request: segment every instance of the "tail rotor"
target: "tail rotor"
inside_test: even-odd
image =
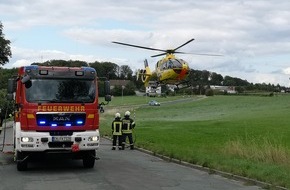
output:
[[[141,81],[145,84],[146,88],[148,85],[148,83],[152,74],[151,69],[150,71],[149,65],[147,59],[145,59],[144,62],[144,67],[146,68],[142,69],[139,69],[137,73],[137,80],[139,79],[139,75],[141,77]]]

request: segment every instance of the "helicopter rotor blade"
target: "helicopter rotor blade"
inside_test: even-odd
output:
[[[177,51],[175,52],[168,52],[155,55],[151,56],[152,57],[156,57],[166,55],[167,53],[171,53],[174,54],[172,53],[177,54],[189,54],[194,55],[209,56],[224,56],[220,54],[216,54],[202,53],[193,53],[181,52]]]
[[[220,54],[216,54],[204,53],[193,53],[179,52],[174,52],[177,54],[187,54],[196,55],[209,56],[224,56]]]
[[[211,56],[222,56],[224,55],[218,54],[212,54],[198,53],[190,53],[194,55],[198,55]]]
[[[160,54],[159,54],[151,56],[152,57],[156,57],[166,55],[168,53],[162,53]]]
[[[196,55],[213,56],[222,56],[224,55],[217,54],[201,53],[190,53],[175,51],[182,47],[186,45],[196,39],[192,38],[183,44],[178,47],[174,49],[169,49],[165,50],[161,49],[153,48],[142,46],[130,44],[121,42],[113,41],[111,42],[113,43],[121,45],[133,47],[138,48],[150,50],[157,51],[165,52],[163,53],[157,54],[150,57],[155,57],[162,56],[168,54],[172,54],[176,53],[181,54],[191,54]]]
[[[137,45],[130,44],[119,42],[113,41],[111,42],[116,44],[128,46],[139,48],[150,50],[152,50],[166,52],[166,50],[159,49],[146,47]]]
[[[174,49],[173,52],[174,52],[178,49],[186,45],[194,40],[194,38],[191,39],[185,43]]]

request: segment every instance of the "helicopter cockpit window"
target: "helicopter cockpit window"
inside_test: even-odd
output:
[[[182,66],[182,62],[181,64],[180,60],[176,59],[172,60],[170,60],[170,67],[173,68],[181,68]]]
[[[163,70],[165,70],[167,67],[167,62],[163,64],[162,69]]]
[[[170,59],[167,64],[167,67],[170,69],[172,69],[174,65]]]

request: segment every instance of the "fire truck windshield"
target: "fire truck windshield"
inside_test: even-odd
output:
[[[60,102],[79,103],[77,102],[86,103],[90,103],[94,102],[96,95],[96,85],[94,80],[86,80],[64,79],[31,79],[31,84],[26,90],[26,100],[29,102]]]

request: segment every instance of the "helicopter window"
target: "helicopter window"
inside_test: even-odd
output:
[[[169,62],[169,66],[167,67],[172,68],[181,68],[182,67],[182,63],[180,61],[182,60],[175,59],[174,60],[170,60]]]
[[[163,70],[165,70],[167,67],[167,63],[164,63],[162,69]]]
[[[167,68],[169,68],[169,69],[173,68],[173,64],[171,60],[170,59],[167,63]]]

